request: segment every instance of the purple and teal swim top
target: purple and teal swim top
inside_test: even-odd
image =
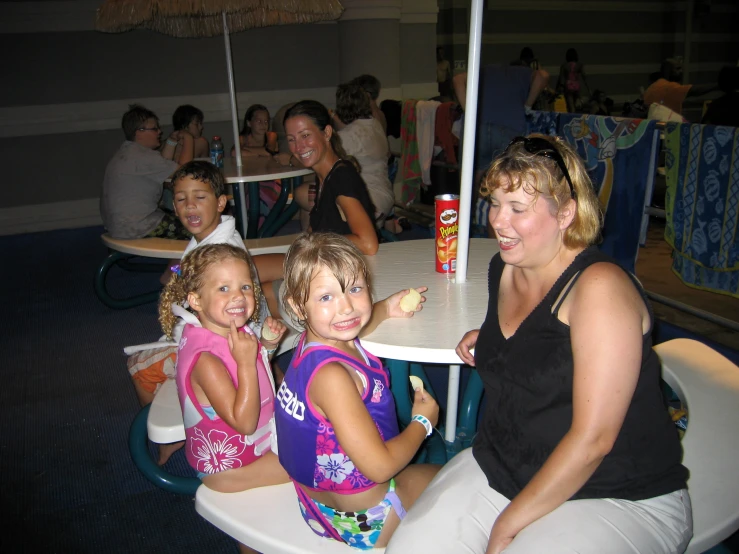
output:
[[[358,348],[365,356],[369,363],[363,363],[332,347],[316,343],[305,346],[305,332],[301,337],[293,358],[275,399],[275,413],[278,441],[279,461],[292,479],[310,489],[345,494],[355,494],[374,487],[375,483],[363,475],[343,450],[335,436],[333,425],[317,411],[310,401],[308,391],[313,377],[320,368],[331,362],[339,362],[355,370],[366,385],[362,399],[384,442],[399,434],[394,401],[389,385],[389,376],[379,359],[363,350],[358,340],[355,341]]]

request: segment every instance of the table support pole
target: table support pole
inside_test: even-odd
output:
[[[449,368],[446,418],[445,430],[445,434],[444,438],[447,443],[454,443],[456,438],[458,403],[460,380],[460,374],[461,370],[460,365],[450,365]]]

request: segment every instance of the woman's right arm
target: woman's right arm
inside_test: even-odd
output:
[[[233,382],[226,368],[219,358],[209,353],[201,354],[193,370],[191,378],[193,384],[200,388],[205,395],[205,399],[213,408],[218,416],[239,433],[250,435],[256,431],[261,407],[259,385],[256,366],[256,358],[259,346],[256,338],[252,335],[238,331],[232,320],[229,338],[229,345],[237,365],[238,388],[234,387]]]
[[[364,255],[376,255],[379,245],[376,231],[373,223],[359,200],[353,197],[340,195],[337,199],[337,204],[343,213],[350,228],[352,234],[346,235],[359,249]]]
[[[310,386],[309,395],[311,401],[333,425],[337,439],[346,453],[358,469],[367,477],[377,483],[384,483],[399,473],[410,461],[426,437],[426,430],[422,424],[412,422],[402,433],[387,441],[383,441],[373,420],[363,403],[356,384],[347,370],[340,364],[333,362],[327,364],[317,371]],[[438,403],[426,392],[416,391],[412,413],[423,415],[435,426],[438,419]],[[383,394],[390,394],[390,389],[385,389]]]
[[[467,72],[464,73],[460,73],[454,76],[452,80],[453,88],[456,95],[459,103],[464,111],[466,104]]]

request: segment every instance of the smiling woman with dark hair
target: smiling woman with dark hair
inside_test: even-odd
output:
[[[302,208],[310,211],[310,231],[329,231],[347,236],[366,256],[376,254],[378,247],[378,238],[374,223],[375,209],[365,184],[360,176],[356,166],[345,152],[340,138],[333,128],[329,111],[320,102],[305,99],[291,107],[285,114],[284,123],[288,144],[291,152],[304,167],[312,169],[316,173],[317,185],[314,199],[310,198],[309,185],[304,184],[295,191],[295,198]]]

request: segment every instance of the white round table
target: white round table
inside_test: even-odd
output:
[[[470,239],[467,281],[461,284],[455,283],[454,274],[443,274],[435,272],[434,239],[381,243],[377,255],[366,257],[373,272],[374,300],[380,300],[402,289],[427,285],[426,300],[423,309],[411,319],[388,319],[369,335],[361,339],[363,346],[371,353],[382,358],[425,363],[450,364],[449,374],[445,438],[446,442],[454,442],[457,423],[457,409],[461,360],[455,353],[456,346],[467,331],[480,328],[486,315],[488,302],[487,276],[490,259],[498,250],[497,242],[489,239]]]

